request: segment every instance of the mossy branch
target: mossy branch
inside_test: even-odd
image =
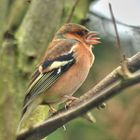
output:
[[[100,82],[95,86],[87,92],[80,97],[79,100],[74,101],[71,106],[68,110],[64,109],[63,109],[58,112],[53,116],[49,118],[41,124],[36,126],[33,128],[20,134],[17,136],[17,140],[30,140],[34,139],[39,140],[53,132],[58,128],[62,127],[63,125],[77,117],[80,116],[90,110],[97,107],[98,105],[107,100],[113,96],[118,94],[122,92],[121,91],[134,85],[140,83],[140,52],[134,56],[130,58],[129,57],[128,67],[131,72],[135,74],[135,76],[128,79],[124,79],[118,72],[121,68],[121,66],[118,67],[114,70],[108,75]]]

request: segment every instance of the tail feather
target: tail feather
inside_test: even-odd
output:
[[[24,109],[24,113],[22,112],[21,118],[17,128],[17,132],[19,132],[21,129],[22,123],[27,119],[31,112],[32,111],[28,109],[27,111],[27,106],[25,111]]]
[[[20,121],[18,125],[17,132],[19,132],[22,128],[22,124],[29,118],[31,114],[35,109],[35,107],[36,109],[38,105],[41,104],[42,101],[41,98],[38,98],[32,102],[27,106],[24,108],[23,109]]]

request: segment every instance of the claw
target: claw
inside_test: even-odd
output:
[[[72,96],[65,95],[64,97],[67,98],[67,101],[65,105],[65,109],[69,109],[67,108],[70,107],[72,102],[75,100],[78,100],[79,98]]]
[[[57,111],[53,106],[49,105],[50,111],[52,114],[56,113]]]

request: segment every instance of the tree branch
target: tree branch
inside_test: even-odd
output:
[[[118,70],[121,69],[121,66],[119,66],[108,75],[100,82],[95,86],[79,98],[79,100],[74,101],[71,106],[68,110],[64,109],[62,109],[55,114],[44,122],[42,124],[38,125],[31,129],[27,131],[23,132],[17,136],[17,140],[30,140],[34,139],[39,140],[44,137],[55,131],[56,129],[61,127],[68,122],[73,119],[79,116],[80,116],[93,108],[97,107],[100,104],[113,96],[118,94],[121,91],[140,82],[140,74],[136,74],[138,75],[129,79],[125,80],[118,74]],[[134,56],[129,59],[128,66],[129,70],[134,73],[139,72],[140,68],[140,52]]]

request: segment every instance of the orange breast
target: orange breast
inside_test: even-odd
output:
[[[45,96],[45,102],[49,104],[57,103],[65,101],[64,95],[73,95],[80,86],[82,85],[86,78],[89,72],[91,65],[92,62],[93,64],[94,56],[90,53],[92,53],[91,50],[87,49],[83,46],[81,46],[76,48],[76,52],[74,56],[75,56],[77,61],[76,62],[71,68],[62,75],[61,76],[55,84],[46,91]]]

